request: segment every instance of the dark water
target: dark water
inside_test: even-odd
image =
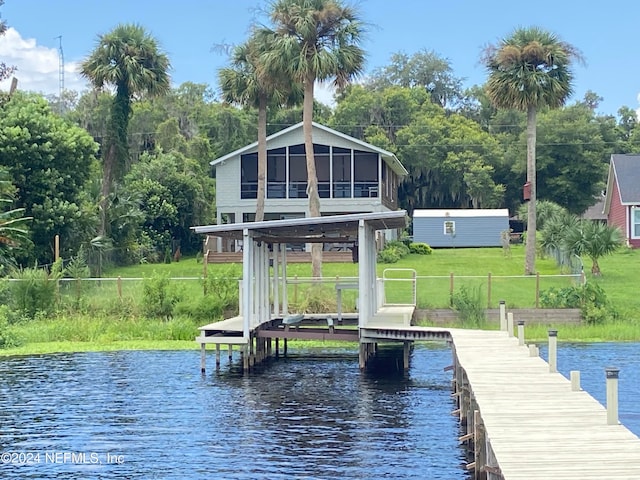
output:
[[[458,426],[451,415],[450,374],[442,369],[452,362],[449,349],[439,345],[416,347],[408,375],[387,371],[360,374],[356,352],[304,353],[272,363],[251,376],[244,376],[224,359],[220,372],[213,369],[214,355],[208,355],[209,374],[200,376],[198,352],[118,352],[37,356],[0,360],[0,452],[21,452],[27,455],[1,458],[28,464],[0,464],[1,479],[206,479],[467,479],[462,452],[457,442]],[[558,358],[559,371],[581,370],[583,387],[604,404],[605,398],[604,367],[611,365],[620,367],[620,418],[635,434],[640,434],[640,408],[636,407],[640,392],[640,344],[559,345]]]
[[[349,351],[323,356],[307,352],[271,363],[256,374],[243,376],[225,361],[219,372],[215,372],[213,354],[208,357],[209,374],[200,376],[198,352],[121,352],[49,355],[0,360],[0,452],[25,452],[10,459],[29,463],[21,465],[0,464],[0,479],[64,478],[177,479],[348,479],[466,479],[468,474],[462,469],[463,453],[457,443],[458,427],[450,412],[454,407],[450,398],[450,373],[442,369],[451,363],[451,352],[442,345],[415,349],[409,374],[383,372],[360,374],[356,353]]]

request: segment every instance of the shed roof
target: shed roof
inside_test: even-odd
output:
[[[509,213],[508,209],[457,209],[454,208],[450,209],[416,209],[413,213],[414,218],[426,218],[465,217],[475,218],[480,217],[508,217]]]
[[[358,139],[337,131],[313,121],[313,127],[324,131],[330,134],[358,145],[364,149],[380,154],[390,167],[400,176],[404,176],[409,173],[393,153]],[[257,149],[258,142],[256,141],[246,146],[229,153],[210,162],[210,165],[215,166],[235,157],[245,153],[249,153]],[[267,137],[267,149],[269,142],[281,136],[289,133],[295,130],[302,129],[304,123],[300,123],[293,125]]]
[[[248,222],[191,227],[195,232],[233,239],[242,239],[244,230],[252,230],[256,239],[271,243],[331,243],[344,240],[357,241],[359,223],[362,219],[376,230],[403,228],[407,226],[407,215],[405,210],[351,214],[316,217],[297,218],[256,222]]]

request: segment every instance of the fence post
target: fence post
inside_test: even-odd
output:
[[[294,304],[297,305],[298,303],[298,275],[295,275],[294,278]]]
[[[535,301],[535,309],[539,308],[540,287],[540,276],[539,272],[536,272],[536,282]]]
[[[122,280],[121,276],[118,276],[117,279],[117,288],[119,300],[122,301]]]
[[[453,305],[454,285],[454,274],[452,271],[450,274],[450,307],[454,306]]]
[[[492,279],[492,275],[490,271],[488,274],[488,278],[487,297],[487,307],[488,309],[491,308],[491,293]]]

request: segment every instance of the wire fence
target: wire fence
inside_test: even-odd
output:
[[[415,304],[419,308],[446,308],[452,305],[453,296],[464,289],[472,290],[486,300],[486,308],[497,308],[501,300],[506,300],[510,306],[521,308],[540,308],[542,294],[545,290],[565,288],[585,282],[583,274],[516,276],[480,275],[474,276],[452,274],[443,276],[417,276],[389,275],[378,279],[382,284],[382,290],[378,290],[387,304]],[[59,294],[62,300],[82,299],[98,308],[111,305],[115,302],[139,304],[144,294],[144,285],[147,278],[116,277],[112,278],[85,278],[77,279],[65,278],[59,280]],[[322,299],[321,309],[328,311],[336,307],[337,284],[357,284],[358,277],[325,277],[320,279],[308,277],[293,276],[287,278],[287,297],[292,311],[303,306],[312,298],[314,304],[318,304],[318,298]],[[206,293],[204,277],[171,277],[171,290],[186,300],[201,297]],[[341,290],[344,311],[356,311],[358,292],[356,288]],[[236,277],[218,277],[219,281],[239,283],[240,279]]]

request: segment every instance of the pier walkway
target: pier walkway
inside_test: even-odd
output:
[[[456,411],[467,434],[461,436],[461,442],[468,442],[475,457],[468,468],[476,470],[475,478],[514,480],[549,479],[576,480],[596,479],[601,480],[640,479],[640,439],[616,420],[614,424],[608,424],[607,409],[583,390],[573,391],[571,382],[558,372],[550,372],[549,364],[537,355],[531,356],[530,349],[503,331],[488,331],[449,329],[454,355],[455,394],[458,398],[460,408]]]

